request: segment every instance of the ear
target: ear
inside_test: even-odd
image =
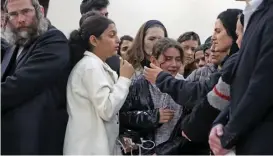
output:
[[[45,15],[45,11],[43,6],[40,6],[40,10],[43,15],[44,17]]]
[[[96,47],[98,43],[98,42],[97,38],[93,35],[92,35],[89,37],[89,41],[93,47]]]
[[[156,65],[157,65],[157,60],[154,56],[150,56],[150,62]]]

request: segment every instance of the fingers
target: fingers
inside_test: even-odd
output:
[[[164,109],[163,112],[166,113],[174,113],[174,110],[168,109]]]
[[[126,65],[131,65],[127,60],[123,60],[123,64]]]
[[[219,126],[217,126],[216,129],[217,136],[222,136],[223,134],[223,126],[221,125]]]
[[[172,119],[174,115],[170,115],[166,116],[168,115],[163,115],[161,118],[161,120],[165,121],[169,122],[168,121],[172,120]]]
[[[154,69],[146,67],[144,67],[144,76],[146,74],[147,76],[150,72],[151,74],[154,70]]]
[[[211,132],[209,136],[209,143],[210,147],[214,154],[220,153],[219,152],[222,148],[221,144],[220,139],[217,134],[217,127],[214,127],[211,131]]]
[[[119,57],[120,61],[120,65],[121,67],[124,63],[124,61],[122,57]]]
[[[152,63],[150,63],[150,67],[153,69],[159,68],[157,66]]]

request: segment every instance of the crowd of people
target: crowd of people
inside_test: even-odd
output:
[[[79,28],[71,32],[68,38],[45,17],[45,11],[38,0],[6,0],[1,6],[1,154],[6,155],[128,155],[254,155],[273,154],[272,142],[273,138],[273,98],[272,94],[273,84],[273,73],[270,69],[273,65],[273,9],[273,0],[246,0],[246,6],[244,10],[236,9],[223,10],[216,18],[213,33],[202,43],[197,33],[192,31],[185,32],[177,39],[173,39],[168,36],[168,30],[160,20],[149,20],[141,25],[135,37],[126,35],[119,38],[115,22],[108,17],[109,0],[83,0],[80,6],[81,18],[79,22]]]

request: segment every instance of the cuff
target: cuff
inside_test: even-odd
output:
[[[129,79],[125,77],[120,76],[118,80],[118,83],[120,83],[124,85],[125,86],[130,86],[131,84],[131,79]]]
[[[234,133],[229,132],[226,127],[224,127],[223,132],[223,137],[222,135],[220,139],[222,147],[226,149],[232,149],[234,147],[236,140],[236,134]]]
[[[158,74],[158,75],[156,79],[156,84],[161,83],[163,79],[164,80],[166,79],[164,78],[168,76],[172,76],[172,75],[166,72],[162,71]]]

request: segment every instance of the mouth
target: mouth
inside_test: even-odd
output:
[[[21,27],[17,29],[20,31],[24,31],[28,30],[28,27]]]
[[[178,70],[168,70],[168,72],[172,75],[174,75],[178,73]]]
[[[186,62],[191,63],[194,61],[192,57],[186,57]]]

